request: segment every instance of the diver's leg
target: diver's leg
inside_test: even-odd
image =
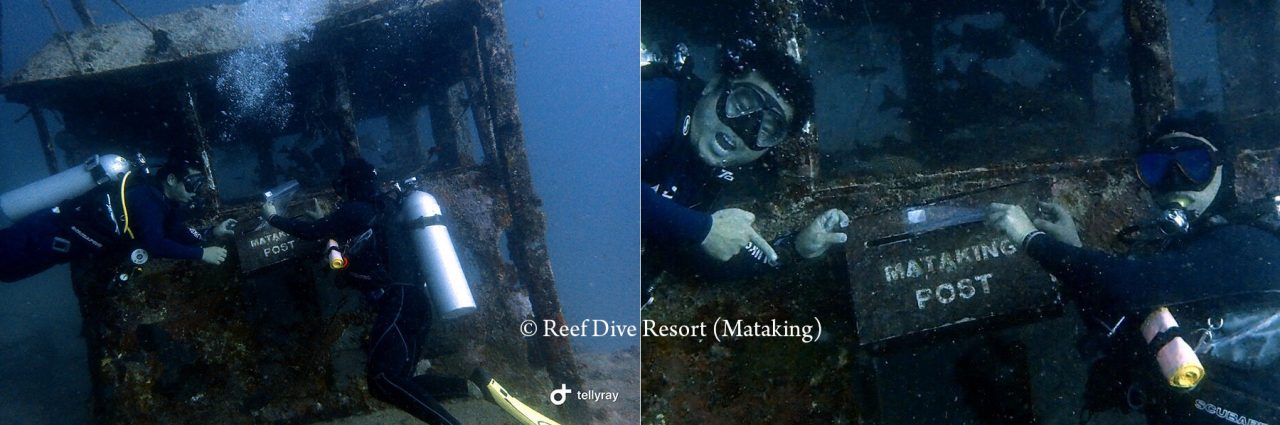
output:
[[[37,274],[69,259],[70,241],[62,236],[62,229],[57,225],[55,217],[51,212],[40,212],[21,220],[6,228],[0,230],[0,282],[15,282]]]
[[[415,364],[417,329],[420,329],[421,318],[413,317],[422,314],[412,293],[416,289],[404,286],[391,286],[378,304],[377,316],[371,335],[374,342],[370,348],[367,375],[371,392],[377,397],[428,423],[435,424],[461,424],[458,420],[449,414],[426,389],[411,378]],[[407,324],[411,332],[404,332]]]
[[[414,382],[434,396],[439,399],[463,398],[470,397],[467,386],[468,381],[464,378],[459,377],[423,374],[412,378]]]

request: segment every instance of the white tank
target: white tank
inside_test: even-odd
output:
[[[443,219],[442,209],[434,197],[422,191],[414,190],[404,195],[401,205],[402,223],[406,226],[408,243],[412,246],[414,253],[414,260],[425,281],[425,286],[439,316],[445,319],[457,318],[476,310],[476,305],[456,252]]]
[[[93,156],[81,165],[71,168],[0,195],[0,228],[5,228],[35,212],[53,207],[62,202],[79,196],[107,181],[117,181],[131,169],[131,164],[122,157],[110,154]]]

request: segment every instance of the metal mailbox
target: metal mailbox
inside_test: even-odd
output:
[[[985,206],[992,202],[1019,204],[1030,214],[1035,214],[1036,201],[1048,199],[1048,183],[1036,181],[1003,186],[859,219],[851,223],[850,234],[855,237],[846,248],[851,289],[860,343],[864,345],[975,321],[985,321],[1060,305],[1058,284],[1033,260],[1024,254],[1016,242],[982,224]]]
[[[299,256],[312,255],[319,261],[321,256],[320,246],[317,242],[299,239],[267,224],[263,223],[262,227],[237,236],[236,241],[241,273],[249,273]]]

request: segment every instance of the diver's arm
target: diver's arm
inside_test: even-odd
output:
[[[194,238],[184,227],[182,231],[167,232],[164,225],[166,221],[165,208],[158,203],[164,201],[145,196],[130,196],[130,227],[135,237],[149,254],[157,257],[196,260],[201,259],[203,250],[199,242],[185,243],[174,239],[169,235],[179,235]]]
[[[271,225],[289,234],[302,239],[321,241],[328,239],[344,240],[358,235],[368,229],[371,224],[376,213],[370,205],[363,203],[348,203],[341,206],[331,214],[316,220],[308,220],[286,217],[279,215],[273,215],[267,220]]]
[[[651,188],[642,186],[642,234],[645,239],[662,244],[695,245],[705,239],[711,228],[712,221],[710,215],[680,205],[674,201],[661,196]]]
[[[198,230],[186,225],[184,217],[174,217],[176,219],[168,220],[168,227],[166,230],[166,236],[170,239],[184,245],[200,245],[210,239],[212,227],[202,230]]]
[[[1062,280],[1069,291],[1098,297],[1112,308],[1120,310],[1143,309],[1233,294],[1280,289],[1280,282],[1274,278],[1280,275],[1280,240],[1264,231],[1246,226],[1227,226],[1204,236],[1181,251],[1136,258],[1115,256],[1098,251],[1070,246],[1045,235],[1032,236],[1027,242],[1027,253],[1052,274]]]
[[[306,220],[276,215],[269,217],[268,221],[270,225],[288,234],[301,239],[310,240],[318,240],[329,239],[334,237],[333,233],[336,233],[334,223],[338,221],[337,216],[342,212],[339,210],[330,215],[317,220]]]

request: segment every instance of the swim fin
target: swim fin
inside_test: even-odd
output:
[[[539,413],[512,396],[483,369],[476,368],[471,376],[471,380],[481,387],[485,398],[497,404],[504,410],[524,425],[560,425],[559,423]]]

